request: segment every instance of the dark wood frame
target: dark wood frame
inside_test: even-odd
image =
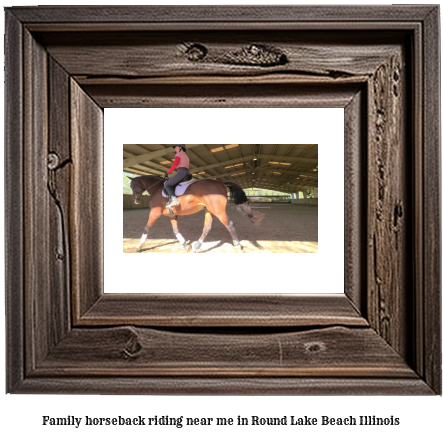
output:
[[[440,217],[439,6],[309,7],[200,7],[43,7],[6,9],[6,289],[7,311],[7,391],[14,393],[280,394],[441,394]],[[103,107],[219,106],[247,106],[345,107],[346,230],[345,295],[236,295],[235,290],[224,296],[198,295],[135,295],[103,294],[103,253],[102,182],[101,172],[93,172],[103,160]],[[260,64],[247,45],[261,43],[255,50],[284,52],[286,61],[272,65]],[[185,43],[201,43],[213,57],[193,61]],[[314,52],[299,49],[305,40],[313,44]],[[336,42],[346,45],[346,57],[340,56]]]

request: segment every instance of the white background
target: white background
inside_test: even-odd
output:
[[[241,436],[252,434],[256,437],[266,437],[277,434],[281,437],[311,437],[324,436],[341,438],[358,436],[371,438],[375,435],[383,437],[402,436],[439,436],[442,432],[441,414],[443,410],[442,397],[247,397],[127,396],[0,395],[0,433],[5,436],[64,437],[96,437],[98,433],[104,434],[108,437],[120,437],[124,434],[130,434],[134,437],[161,436],[202,437],[206,438],[209,434],[214,437]],[[154,415],[219,416],[230,417],[256,415],[272,417],[286,415],[332,416],[363,415],[393,416],[400,417],[401,425],[397,427],[360,427],[287,428],[270,428],[244,429],[237,427],[228,428],[156,429],[143,428],[139,429],[105,428],[81,429],[54,427],[50,428],[41,426],[42,415],[63,416],[71,415],[82,416],[133,416],[137,415],[148,416]],[[356,4],[358,1],[318,2],[305,0],[299,4]],[[4,362],[1,360],[0,379],[0,393],[4,388]],[[4,330],[4,300],[0,300],[2,308],[0,312],[0,328]],[[30,5],[34,2],[12,1],[3,5]],[[258,0],[243,0],[241,4],[272,3]],[[365,4],[390,4],[390,2],[365,0]],[[4,359],[4,336],[0,336],[1,355]],[[94,4],[111,4],[115,2],[96,0]],[[290,2],[279,0],[278,4],[298,4],[294,1]],[[0,188],[3,196],[3,176],[0,174]],[[2,280],[4,277],[4,265],[0,264]],[[44,1],[45,4],[61,4],[60,0],[56,2]],[[148,4],[145,2],[134,1],[130,4]],[[0,233],[1,243],[4,234]],[[1,210],[2,224],[4,215]],[[0,173],[4,167],[0,164]]]
[[[272,293],[343,293],[344,289],[344,153],[344,110],[340,108],[311,108],[307,109],[285,108],[235,108],[231,109],[211,108],[165,108],[161,109],[105,109],[105,164],[104,168],[105,180],[105,231],[105,293],[151,292],[154,285],[156,293],[171,293],[171,287],[163,287],[164,281],[175,273],[190,281],[180,281],[180,292],[185,293]],[[122,253],[122,241],[120,232],[123,228],[123,218],[121,206],[122,183],[121,178],[122,167],[121,160],[123,143],[204,144],[318,144],[319,154],[319,253],[309,254],[172,254]],[[139,276],[127,275],[128,271],[144,273],[150,278],[152,273],[161,280],[156,285],[141,281]],[[218,283],[213,280],[222,267],[226,270],[226,280]],[[199,130],[188,129],[198,121]],[[197,277],[200,288],[190,279]],[[249,222],[247,218],[241,217],[237,220]],[[211,232],[205,240],[211,243]],[[228,270],[228,264],[239,268]],[[143,232],[144,224],[140,229],[140,237]],[[145,210],[147,222],[149,210]],[[158,221],[170,221],[161,217]]]

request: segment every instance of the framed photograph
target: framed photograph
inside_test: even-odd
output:
[[[6,8],[5,133],[7,393],[193,394],[379,394],[441,394],[440,69],[438,6],[291,6],[285,7],[149,6],[143,7],[42,7]],[[105,291],[104,126],[107,108],[225,108],[342,108],[344,113],[343,177],[344,191],[343,283],[330,280],[324,294],[313,293],[307,283],[301,295],[293,278],[287,277],[285,293],[246,293],[233,284],[227,293],[169,294],[124,294]],[[154,273],[142,273],[155,284]],[[263,271],[258,258],[254,268]]]
[[[321,284],[326,277],[336,285],[336,291],[344,291],[344,206],[342,194],[344,190],[344,110],[340,108],[148,108],[133,109],[105,108],[104,167],[104,202],[105,292],[139,293],[152,292],[154,286],[155,293],[199,293],[224,294],[228,292],[262,294],[277,293],[282,294],[307,293],[334,293]],[[224,210],[229,219],[233,221],[240,245],[235,249],[230,232],[213,212],[210,230],[204,237],[203,228],[208,229],[203,205],[192,215],[177,214],[177,224],[172,223],[165,208],[152,224],[153,209],[148,209],[151,198],[146,191],[139,205],[134,205],[129,176],[157,175],[152,190],[159,190],[161,179],[174,162],[174,151],[164,140],[176,138],[178,132],[187,142],[186,147],[193,179],[202,183],[191,187],[196,188],[213,180],[241,185],[246,193],[253,220],[242,213],[230,198]],[[122,141],[124,165],[124,210],[122,216],[120,201],[115,195],[121,191],[121,159]],[[155,279],[146,282],[141,275],[126,275],[130,272],[147,273],[155,271]],[[197,252],[203,257],[182,257],[191,253],[201,238],[203,242]],[[236,138],[239,144],[217,145],[221,138]],[[175,237],[174,225],[184,240],[184,245]],[[295,278],[296,287],[287,288],[289,277]],[[318,185],[324,196],[318,206]],[[123,228],[123,254],[120,234],[115,231]],[[146,237],[144,227],[150,221],[150,228]],[[318,120],[322,120],[322,131],[317,130]],[[158,196],[156,203],[167,202]],[[280,190],[273,194],[265,188]],[[188,128],[198,124],[198,131]],[[257,270],[258,256],[262,268]],[[179,272],[180,282],[173,277]],[[296,144],[288,144],[296,138]],[[148,138],[152,143],[144,144]],[[321,252],[318,244],[321,238]]]

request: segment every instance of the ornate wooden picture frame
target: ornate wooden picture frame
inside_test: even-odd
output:
[[[44,7],[6,8],[6,134],[5,138],[7,354],[7,393],[281,394],[441,394],[440,211],[440,135],[439,6],[309,7],[173,7]],[[103,111],[105,107],[246,107],[342,107],[345,114],[345,292],[328,295],[293,294],[245,295],[233,293],[225,295],[139,295],[103,294],[103,173]]]

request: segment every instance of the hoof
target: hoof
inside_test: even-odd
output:
[[[201,246],[197,246],[197,243],[199,242],[194,242],[192,245],[192,253],[197,253],[199,251],[200,247]]]
[[[137,245],[136,247],[136,251],[140,251],[142,247],[142,245]]]
[[[233,243],[233,247],[236,249],[242,249],[242,247],[239,241],[234,241]]]
[[[191,245],[185,245],[184,248],[186,253],[188,253],[193,249]]]

